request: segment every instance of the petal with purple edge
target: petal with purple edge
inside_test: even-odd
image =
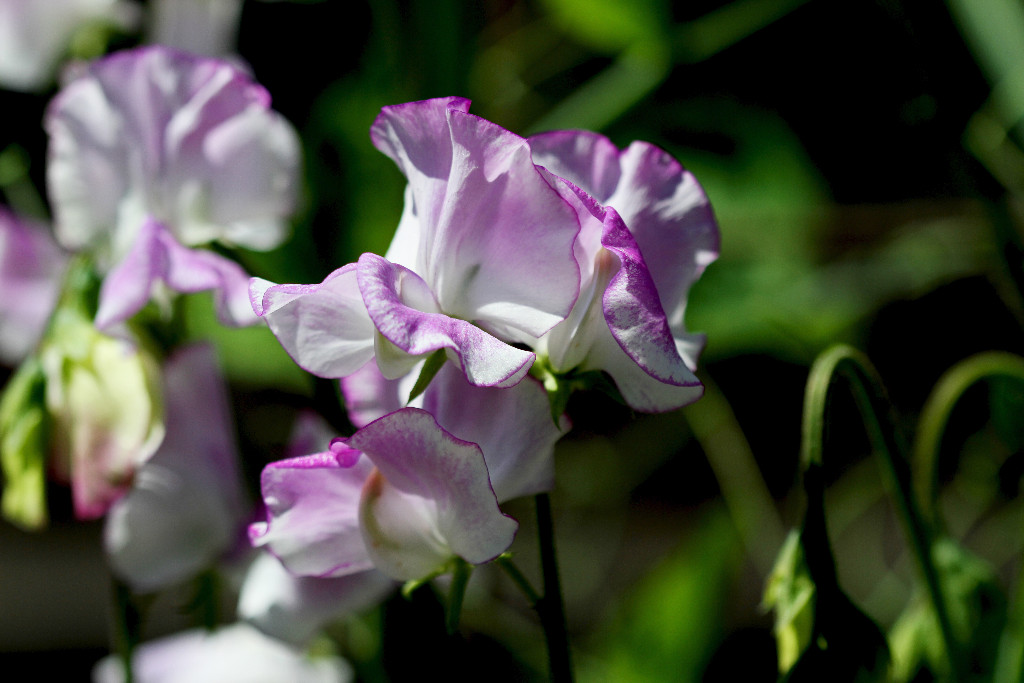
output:
[[[520,497],[550,491],[554,484],[554,445],[568,427],[568,421],[563,418],[559,429],[552,420],[548,398],[542,386],[531,377],[508,389],[471,386],[454,368],[446,366],[440,370],[423,396],[423,408],[431,413],[445,430],[461,439],[478,444],[483,452],[492,485],[499,503]]]
[[[339,378],[355,372],[374,356],[374,329],[358,286],[355,264],[349,264],[333,272],[318,285],[274,284],[254,277],[250,285],[250,299],[255,313],[265,319],[278,340],[296,363],[309,372],[322,377]]]
[[[375,362],[369,362],[357,371],[341,379],[340,385],[348,416],[353,425],[360,428],[385,415],[404,407],[405,403],[402,397],[408,397],[416,378],[415,373],[411,373],[400,379],[392,380],[386,379]],[[427,388],[429,392],[433,382]]]
[[[163,225],[149,217],[143,224],[131,251],[105,278],[100,295],[100,301],[95,323],[98,329],[107,330],[137,313],[149,300],[158,284],[163,283],[173,290],[182,293],[193,293],[206,290],[215,290],[218,317],[223,323],[236,326],[252,324],[258,319],[252,313],[248,298],[249,277],[238,264],[213,252],[191,249],[180,244]]]
[[[456,438],[439,426],[430,413],[414,408],[405,408],[377,420],[360,430],[348,440],[348,445],[365,453],[376,465],[377,471],[367,483],[360,515],[367,538],[367,546],[376,566],[387,574],[400,579],[417,579],[436,569],[454,554],[473,564],[489,561],[506,550],[514,538],[518,524],[500,511],[489,481],[487,468],[479,446]]]
[[[341,467],[334,452],[330,451],[273,463],[267,466],[261,476],[262,495],[267,508],[267,521],[253,524],[250,528],[250,539],[254,545],[267,547],[293,573],[304,576],[340,576],[371,568],[372,563],[365,547],[359,527],[358,511],[361,488],[373,468],[368,459],[362,458],[352,467]]]
[[[373,254],[363,254],[358,262],[358,281],[367,312],[380,334],[398,350],[410,356],[421,356],[446,348],[454,355],[470,382],[475,385],[507,387],[518,383],[529,370],[535,358],[535,354],[508,345],[468,322],[437,312],[426,283],[413,272]],[[388,372],[388,364],[382,364],[381,369],[385,376],[393,378],[408,371],[409,362],[394,362],[403,372]]]
[[[621,216],[641,249],[673,331],[677,335],[683,334],[683,317],[687,292],[703,271],[718,255],[720,244],[718,228],[708,199],[696,178],[666,152],[651,144],[637,141],[621,152],[605,136],[585,131],[554,131],[529,138],[534,161],[585,191],[602,204],[614,207]]]
[[[530,376],[508,389],[472,386],[452,364],[445,364],[420,396],[411,404],[430,412],[442,428],[457,438],[478,444],[482,450],[492,485],[499,503],[523,496],[551,490],[554,480],[553,446],[569,426],[565,417],[557,428],[551,418],[549,401],[542,386]],[[369,363],[359,371],[343,379],[341,384],[350,419],[360,427],[402,406],[400,396],[406,396],[411,385],[411,375],[402,381],[385,379],[374,363]]]
[[[396,242],[388,252],[425,279],[444,313],[498,329],[515,329],[537,337],[566,317],[578,293],[579,273],[571,249],[580,225],[574,213],[533,163],[525,140],[494,124],[467,113],[468,101],[459,99],[437,99],[383,108],[370,132],[377,147],[394,159],[409,180],[406,205]],[[416,244],[414,264],[411,245]]]
[[[619,258],[619,266],[604,292],[602,302],[604,317],[612,334],[623,350],[646,372],[659,381],[682,386],[695,383],[696,379],[678,352],[656,289],[645,262],[632,236],[614,209],[609,207],[605,211],[602,247]]]
[[[621,155],[622,177],[615,193],[604,203],[616,208],[628,226],[643,254],[674,332],[681,335],[687,294],[691,286],[717,257],[720,249],[720,234],[707,196],[695,177],[666,152],[648,143],[634,142]]]

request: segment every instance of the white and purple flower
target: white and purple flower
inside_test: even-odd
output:
[[[709,203],[697,180],[666,152],[648,143],[635,142],[622,151],[602,135],[580,131],[556,131],[529,138],[534,161],[562,179],[565,197],[577,207],[582,227],[574,252],[581,269],[580,296],[568,318],[540,339],[521,339],[535,349],[553,372],[604,370],[611,376],[626,402],[634,409],[646,412],[668,411],[697,400],[704,390],[693,371],[705,341],[703,335],[686,333],[684,318],[688,290],[719,253],[719,232]]]
[[[181,293],[217,289],[219,316],[229,324],[248,324],[255,320],[247,300],[248,277],[236,263],[211,251],[191,248],[213,242],[265,250],[281,244],[287,233],[287,219],[296,201],[299,145],[295,130],[270,107],[269,93],[228,62],[198,57],[159,46],[120,52],[83,67],[50,104],[45,122],[50,139],[47,179],[58,241],[69,250],[90,252],[105,277],[96,324],[104,330],[130,317],[166,287]]]
[[[141,7],[134,2],[120,0],[0,0],[0,87],[21,91],[39,91],[52,84],[59,65],[66,54],[77,31],[90,24],[104,25],[126,30],[134,28],[141,18]]]
[[[443,349],[475,386],[509,387],[523,379],[536,355],[505,343],[513,337],[542,335],[567,316],[578,294],[579,272],[571,248],[580,226],[574,211],[531,160],[527,141],[498,126],[468,113],[469,100],[448,98],[385,107],[370,130],[376,147],[393,159],[408,179],[403,216],[386,257],[363,253],[358,261],[334,271],[320,285],[278,285],[254,278],[251,289],[253,309],[265,318],[279,340],[300,366],[319,376],[335,378],[352,374],[372,358],[387,378],[402,377],[429,354]]]
[[[476,565],[494,559],[509,547],[519,525],[503,514],[497,505],[511,499],[549,490],[553,484],[553,445],[562,433],[551,421],[543,388],[530,379],[508,389],[473,387],[451,364],[443,367],[420,400],[428,411],[410,406],[376,417],[390,406],[396,383],[384,381],[372,363],[366,366],[370,376],[346,381],[347,398],[363,397],[357,421],[366,423],[349,439],[334,439],[329,451],[270,464],[263,472],[262,486],[269,519],[250,528],[253,543],[269,548],[294,574],[310,576],[341,576],[374,567],[397,580],[415,580],[441,570],[456,556]]]

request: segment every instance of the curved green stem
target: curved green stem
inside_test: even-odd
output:
[[[936,616],[943,641],[952,680],[962,680],[964,671],[958,644],[953,635],[944,594],[931,555],[932,542],[930,533],[917,509],[912,494],[906,447],[896,429],[893,410],[877,372],[865,355],[849,346],[841,345],[831,348],[818,357],[811,369],[805,397],[801,456],[804,471],[821,466],[828,394],[838,373],[848,381],[874,450],[881,458],[885,477],[888,481],[902,522]]]
[[[1015,379],[1024,383],[1024,358],[1005,352],[985,352],[971,357],[950,368],[938,381],[925,403],[918,422],[917,437],[913,445],[912,457],[915,491],[925,517],[934,524],[939,522],[936,507],[938,491],[938,474],[937,467],[945,430],[953,412],[964,393],[975,384],[983,380],[1000,377]]]
[[[970,388],[981,381],[999,378],[1017,380],[1024,386],[1024,358],[1010,353],[993,351],[975,355],[950,368],[939,380],[926,401],[918,422],[917,436],[912,453],[915,478],[914,482],[916,495],[926,519],[937,526],[940,522],[937,500],[938,494],[938,464],[946,428],[959,401]],[[1020,682],[1024,666],[1024,569],[1018,575],[1016,596],[1009,610],[1008,619],[999,648],[993,680],[999,683]]]

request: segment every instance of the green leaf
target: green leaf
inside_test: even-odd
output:
[[[807,568],[798,530],[793,530],[784,542],[765,588],[763,606],[775,610],[774,634],[777,642],[779,672],[788,672],[810,644],[814,629],[815,585]]]
[[[4,477],[2,504],[3,515],[12,522],[24,528],[35,530],[44,527],[48,521],[45,492],[45,468],[48,445],[48,420],[45,408],[45,378],[39,360],[33,356],[25,361],[10,380],[0,400],[0,464]]]
[[[601,51],[616,52],[632,45],[664,41],[666,37],[666,30],[672,23],[667,3],[662,0],[638,0],[631,2],[621,2],[617,0],[546,0],[545,4],[560,28],[581,43]]]
[[[442,348],[435,351],[428,356],[425,361],[414,385],[409,395],[407,403],[411,402],[425,391],[430,382],[436,375],[443,366],[447,359],[446,351]]]
[[[991,567],[948,537],[935,542],[932,555],[947,598],[948,613],[954,633],[968,658],[972,674],[979,680],[992,680],[1000,636],[1006,623],[1007,609],[1006,598]],[[943,651],[944,646],[934,613],[924,595],[917,594],[889,632],[893,655],[893,675],[895,680],[914,680],[924,670],[940,681],[950,676],[947,658]]]

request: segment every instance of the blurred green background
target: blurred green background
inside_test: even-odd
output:
[[[620,146],[640,138],[670,151],[703,182],[721,224],[722,254],[691,293],[687,326],[709,337],[699,374],[709,384],[706,398],[681,412],[636,418],[599,397],[580,397],[569,406],[577,430],[560,446],[554,503],[575,664],[582,682],[774,680],[776,667],[771,615],[760,605],[763,585],[787,528],[799,524],[802,502],[796,484],[803,386],[811,360],[827,345],[840,340],[864,349],[875,362],[908,429],[935,381],[954,362],[989,348],[1024,352],[1020,201],[1024,186],[1024,7],[1016,0],[696,0],[321,1],[317,2],[245,2],[237,50],[304,138],[306,187],[292,242],[272,254],[240,254],[249,271],[278,282],[314,282],[365,251],[384,252],[401,213],[403,177],[369,142],[368,127],[382,105],[445,95],[469,96],[475,113],[523,135],[561,127],[600,130]],[[380,652],[391,679],[446,666],[456,680],[530,680],[543,670],[542,640],[530,610],[504,576],[486,569],[473,576],[461,641],[445,640],[430,600],[395,601],[344,631],[343,638],[366,680],[383,680],[382,670],[365,663]],[[53,540],[98,532],[70,524],[32,539],[4,526],[0,581],[5,628],[21,634],[0,639],[4,651],[37,650],[31,664],[44,668],[47,648],[63,648],[66,661],[91,663],[103,648],[103,578],[98,543]],[[907,550],[851,406],[830,436],[828,515],[841,583],[859,607],[887,628],[905,608],[914,579]],[[987,396],[979,392],[954,415],[943,463],[943,515],[953,535],[991,564],[1008,589],[1018,569],[1021,541],[1019,488],[1024,456],[989,425]],[[331,383],[316,383],[296,370],[266,331],[210,330],[206,300],[191,301],[196,336],[216,335],[236,393],[240,435],[255,477],[261,463],[280,456],[284,415],[311,404],[344,426]],[[46,143],[39,124],[49,96],[0,92],[0,149],[16,150],[35,186],[42,188]],[[512,509],[524,527],[514,547],[524,567],[535,567],[530,507]],[[65,566],[88,567],[41,579],[35,558],[52,544]],[[376,622],[385,625],[382,643],[369,633]],[[39,641],[26,622],[40,617]],[[51,586],[84,585],[68,595]]]

